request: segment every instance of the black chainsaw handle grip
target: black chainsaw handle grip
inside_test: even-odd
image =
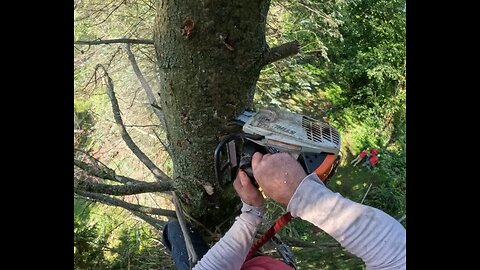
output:
[[[226,169],[230,163],[230,160],[226,163],[222,165],[221,153],[227,146],[228,143],[233,141],[236,142],[240,141],[245,142],[249,144],[254,144],[249,140],[261,140],[265,136],[248,134],[241,132],[237,133],[230,134],[222,138],[216,148],[214,152],[214,164],[215,172],[218,184],[221,188],[225,187],[227,183],[234,180],[238,171],[240,165],[237,161],[237,164],[233,164],[230,166],[231,172],[230,174],[231,176],[230,180],[224,181],[224,173]],[[251,161],[246,160],[247,163],[251,163]],[[249,174],[253,176],[253,172]]]
[[[257,182],[254,177],[251,162],[253,156],[255,152],[259,152],[263,154],[269,153],[268,152],[267,148],[266,148],[255,143],[249,141],[245,141],[244,143],[242,155],[241,155],[239,164],[239,168],[245,171],[245,172],[249,177],[251,181],[251,182],[258,190],[259,186]]]
[[[248,175],[253,186],[258,189],[259,187],[259,186],[256,180],[253,175],[253,170],[251,164],[251,163],[249,164],[245,164],[245,165],[240,167],[240,169],[241,169]]]

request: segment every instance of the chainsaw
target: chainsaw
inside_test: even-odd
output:
[[[221,139],[215,150],[214,157],[216,177],[220,187],[224,187],[235,179],[239,169],[244,170],[251,180],[254,186],[258,188],[251,166],[251,158],[256,151],[263,154],[284,152],[288,153],[300,163],[307,174],[315,172],[325,184],[334,174],[341,158],[340,153],[340,136],[338,131],[330,125],[307,116],[278,109],[262,109],[257,112],[246,111],[234,118],[233,123],[237,124],[242,126],[242,132],[227,135]]]
[[[257,112],[246,111],[234,118],[233,123],[242,126],[242,132],[230,134],[222,138],[216,148],[214,153],[215,173],[220,187],[224,187],[235,179],[240,169],[244,170],[255,187],[260,188],[254,177],[251,163],[252,157],[255,152],[275,154],[275,153],[286,152],[296,159],[301,165],[307,174],[315,173],[325,184],[335,173],[340,160],[340,136],[338,131],[330,125],[307,116],[278,109],[263,109]],[[251,247],[245,261],[250,260],[265,243],[271,240],[276,246],[278,251],[286,263],[297,269],[293,254],[275,235],[279,230],[292,220],[292,215],[288,212],[277,219],[273,225]]]
[[[263,109],[256,112],[246,111],[234,118],[233,123],[242,126],[242,132],[230,134],[221,139],[214,152],[215,172],[220,187],[224,187],[235,179],[240,169],[244,170],[255,187],[259,188],[253,174],[251,163],[252,157],[255,152],[275,154],[275,153],[286,152],[296,159],[301,165],[307,174],[315,173],[325,184],[335,173],[340,160],[340,136],[338,131],[330,125],[307,116],[278,109]],[[245,261],[249,261],[266,242],[271,240],[276,246],[278,251],[286,263],[297,269],[293,254],[275,235],[279,230],[292,220],[292,215],[288,212],[277,219],[273,225],[251,247]]]

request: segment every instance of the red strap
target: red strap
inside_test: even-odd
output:
[[[247,256],[245,261],[247,261],[251,259],[255,254],[261,246],[262,246],[272,238],[277,232],[291,221],[292,217],[289,211],[288,213],[283,214],[265,233],[251,248]]]

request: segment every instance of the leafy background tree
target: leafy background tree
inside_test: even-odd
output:
[[[159,180],[154,167],[163,172],[168,179],[174,175],[174,162],[169,153],[171,149],[166,130],[159,92],[162,86],[158,74],[158,62],[152,38],[157,8],[155,1],[90,1],[75,1],[74,18],[74,121],[75,125],[74,136],[75,151],[74,180],[75,189],[74,202],[74,264],[77,269],[150,269],[154,268],[173,269],[171,260],[160,242],[159,233],[168,216],[175,216],[169,193],[177,184]],[[382,209],[406,225],[405,193],[406,179],[406,139],[405,2],[376,0],[342,1],[285,1],[271,1],[266,21],[266,43],[272,48],[295,41],[300,44],[299,54],[270,63],[261,69],[254,93],[253,106],[258,108],[268,106],[279,107],[327,121],[341,131],[343,159],[335,176],[330,182],[330,188],[353,200]],[[302,220],[295,220],[279,233],[293,248],[300,269],[364,269],[363,263],[340,247],[331,237]],[[214,224],[207,224],[200,214],[187,215],[187,219],[199,228],[209,243],[214,244],[229,227],[237,212],[227,210],[227,214]],[[351,168],[350,161],[360,150],[369,147],[378,149],[381,155],[378,167],[371,170],[359,166]],[[286,209],[268,200],[265,229]],[[132,142],[155,165],[148,168],[131,147]],[[111,100],[116,100],[123,129],[114,116]],[[191,196],[206,196],[204,187]],[[126,144],[125,134],[129,135],[131,142]],[[235,198],[232,191],[227,197]],[[188,201],[184,200],[184,205],[188,208]],[[264,251],[272,251],[268,245]]]

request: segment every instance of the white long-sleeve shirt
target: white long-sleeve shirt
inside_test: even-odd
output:
[[[290,211],[293,217],[297,217],[310,222],[330,235],[351,253],[361,258],[369,270],[406,269],[406,231],[400,223],[387,214],[380,210],[351,201],[328,189],[320,180],[316,174],[313,173],[304,178],[293,195],[287,207],[287,211]],[[242,212],[230,229],[203,257],[195,266],[194,270],[207,269],[229,269],[236,270],[240,269],[253,242],[258,226],[261,221],[261,216],[265,210],[244,204]]]

